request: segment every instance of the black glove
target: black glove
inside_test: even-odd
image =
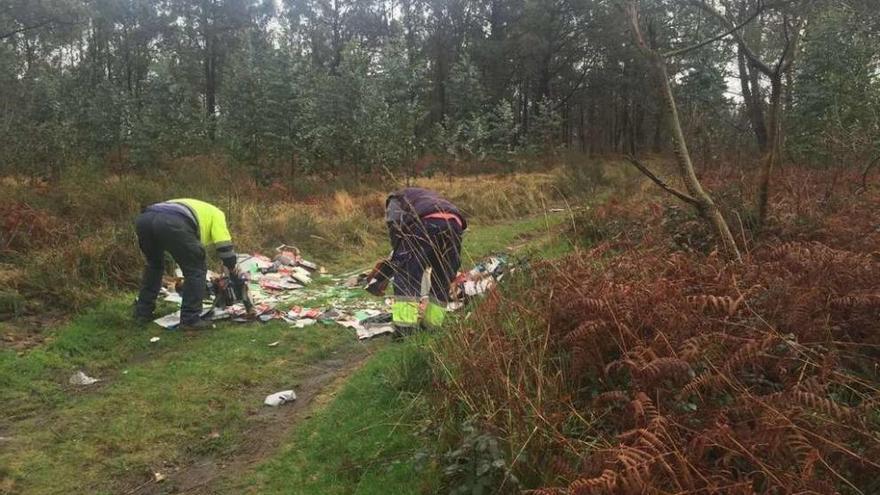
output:
[[[223,253],[225,254],[220,258],[224,265],[231,274],[236,270],[237,262],[237,257],[233,252],[231,255]]]
[[[243,285],[245,281],[243,276],[240,270],[237,266],[233,266],[233,268],[227,268],[229,275],[229,279],[232,286],[237,288]]]
[[[367,278],[368,281],[365,290],[370,293],[377,296],[382,296],[386,289],[390,278],[393,277],[393,269],[390,263],[386,260],[382,260],[377,263],[372,271]]]

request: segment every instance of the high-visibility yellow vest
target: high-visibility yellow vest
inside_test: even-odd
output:
[[[199,230],[200,240],[203,245],[218,248],[231,244],[232,239],[227,226],[225,215],[219,208],[206,202],[195,199],[187,198],[170,200],[169,202],[178,203],[187,206],[195,215]]]

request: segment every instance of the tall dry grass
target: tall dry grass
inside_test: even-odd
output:
[[[286,182],[265,182],[212,157],[183,158],[147,173],[108,175],[100,169],[72,168],[53,183],[18,177],[4,177],[0,183],[0,214],[0,315],[75,310],[116,290],[136,288],[142,263],[132,225],[135,216],[148,204],[177,197],[195,197],[215,204],[226,212],[236,247],[245,252],[270,250],[283,242],[299,246],[308,256],[332,268],[366,261],[387,251],[387,236],[382,222],[385,198],[392,189],[406,185],[389,177],[365,184],[347,176],[301,176]],[[537,213],[560,196],[554,185],[556,173],[526,173],[443,176],[409,179],[410,184],[436,189],[454,201],[477,222],[491,222]]]

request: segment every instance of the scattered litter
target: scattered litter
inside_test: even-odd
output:
[[[270,347],[275,347],[279,345],[280,343],[280,341],[276,341],[269,344],[267,345]]]
[[[368,319],[382,314],[380,310],[366,309],[368,310],[363,310],[355,312],[354,316],[359,322],[363,322]]]
[[[392,319],[391,313],[385,313],[373,310],[367,310],[356,313],[354,318],[337,322],[342,326],[354,329],[359,340],[363,340],[387,333],[393,333],[394,329],[391,323]]]
[[[178,310],[173,313],[157,319],[153,321],[160,326],[166,329],[171,329],[177,326],[180,322],[180,311]]]
[[[273,262],[268,258],[258,254],[252,255],[239,255],[237,266],[239,270],[243,273],[256,274],[260,274],[263,270],[267,270],[273,266]]]
[[[165,296],[164,301],[173,303],[178,305],[182,304],[182,295],[177,292],[170,292]]]
[[[326,311],[322,313],[317,318],[322,321],[336,321],[342,317],[342,313],[334,308],[331,308]]]
[[[297,398],[293,390],[286,390],[267,396],[264,401],[264,404],[275,407],[283,404],[287,402],[293,401]]]
[[[154,320],[154,324],[155,323],[162,327],[166,329],[173,329],[177,327],[180,323],[180,310],[170,314]],[[212,308],[208,307],[209,308],[203,308],[201,315],[202,319],[212,313]]]
[[[154,475],[154,480],[156,483],[160,483],[166,480],[166,476],[163,474],[159,472],[155,472]]]
[[[95,378],[87,376],[83,371],[78,371],[72,375],[69,380],[69,383],[73,385],[83,386],[87,386],[95,383],[100,380]]]
[[[304,328],[308,326],[314,325],[317,321],[318,320],[307,318],[302,318],[304,319],[299,319],[292,325],[298,328]]]
[[[208,436],[209,439],[216,439],[220,438],[221,434],[219,432],[215,431],[213,432],[211,432]]]
[[[552,208],[548,210],[552,213],[557,213],[567,211],[563,208]]]
[[[259,254],[239,255],[237,266],[246,283],[247,291],[254,306],[248,309],[237,299],[224,307],[214,307],[209,319],[216,320],[227,319],[237,323],[268,322],[276,319],[285,321],[292,327],[301,329],[319,322],[336,323],[354,330],[360,340],[394,332],[389,309],[394,302],[394,297],[364,301],[361,290],[368,285],[372,271],[355,271],[333,277],[334,285],[312,287],[315,277],[327,272],[322,267],[303,258],[300,249],[287,245],[280,245],[272,258]],[[497,284],[507,273],[512,271],[504,254],[488,258],[469,271],[457,274],[450,291],[453,300],[447,305],[447,311],[455,311],[464,307],[469,299],[484,294]],[[175,328],[179,323],[179,311],[155,321],[165,328]],[[319,301],[324,302],[321,308],[311,308],[295,305],[297,301]],[[166,300],[175,301],[180,297],[166,290]],[[268,344],[271,348],[280,345],[279,341]],[[221,300],[222,294],[215,297],[215,301]],[[292,305],[289,310],[278,310]]]
[[[123,370],[122,373],[123,375],[127,375],[129,372],[129,370]]]
[[[150,340],[151,343],[155,343],[160,341],[160,337],[156,336],[154,338],[153,336]]]
[[[464,307],[464,303],[460,301],[452,301],[447,304],[447,312],[453,312],[457,311],[463,307]]]
[[[508,260],[506,256],[501,255],[497,256],[493,256],[484,261],[479,263],[467,273],[459,273],[453,282],[450,291],[453,301],[461,301],[471,297],[482,295],[488,291],[498,283],[508,271]]]
[[[290,272],[290,277],[299,282],[307,285],[312,282],[309,271],[298,266],[293,268]]]
[[[463,291],[466,296],[474,296],[483,294],[494,286],[496,282],[496,280],[492,278],[481,278],[483,279],[471,280],[466,280],[463,285]]]
[[[323,273],[322,268],[315,263],[304,259],[298,248],[284,244],[276,248],[275,256],[270,258],[261,254],[240,254],[236,264],[246,283],[242,292],[247,294],[248,298],[234,298],[224,297],[225,293],[217,292],[221,287],[214,283],[219,278],[218,274],[209,271],[207,281],[217,307],[210,316],[211,320],[229,319],[242,323],[256,321],[266,322],[275,319],[287,319],[287,315],[275,309],[281,304],[295,297],[297,292],[313,282],[312,276],[317,272]],[[178,270],[176,278],[169,278],[163,289],[165,300],[179,304],[183,301],[176,292],[175,287],[181,283],[183,274]],[[164,328],[171,329],[179,325],[179,311],[154,321]],[[244,304],[248,300],[255,305],[253,312],[249,314],[250,307]],[[216,306],[211,302],[210,307]]]
[[[299,261],[299,265],[304,267],[307,269],[312,271],[319,270],[319,268],[317,264],[302,259]],[[323,267],[320,268],[323,269]]]
[[[368,328],[364,327],[356,328],[356,332],[359,340],[363,340],[371,338],[380,335],[388,333],[394,333],[394,329],[392,325],[385,325],[370,327]]]

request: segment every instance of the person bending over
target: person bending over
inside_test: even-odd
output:
[[[239,277],[235,268],[237,260],[224,213],[218,208],[206,202],[194,199],[176,199],[147,206],[136,219],[135,224],[139,246],[146,260],[140,289],[134,311],[135,320],[142,323],[152,320],[156,302],[161,286],[164,267],[164,253],[169,252],[184,274],[180,320],[180,329],[198,329],[210,326],[210,322],[201,319],[202,306],[207,284],[206,246],[215,248],[223,263],[233,278]]]
[[[467,227],[465,215],[453,203],[431,190],[420,188],[406,188],[389,195],[386,202],[386,219],[392,250],[386,270],[377,269],[371,292],[380,293],[389,276],[393,278],[395,300],[392,310],[392,321],[399,334],[420,326],[439,327],[443,322],[449,297],[449,288],[460,267],[462,236]]]

